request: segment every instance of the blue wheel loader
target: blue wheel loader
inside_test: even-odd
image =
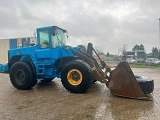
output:
[[[56,26],[49,26],[36,29],[36,45],[29,45],[25,47],[21,48],[12,49],[8,50],[8,60],[7,64],[0,64],[0,73],[8,73],[12,84],[16,88],[22,90],[27,90],[31,88],[36,85],[37,81],[45,82],[49,82],[56,78],[60,78],[63,85],[67,90],[73,93],[84,93],[95,81],[99,81],[107,86],[112,94],[124,97],[139,99],[144,99],[146,100],[151,99],[146,95],[153,92],[154,86],[154,81],[151,79],[143,79],[143,77],[134,75],[128,63],[124,61],[119,63],[115,69],[113,70],[101,59],[96,51],[93,47],[92,43],[88,43],[87,52],[83,52],[80,48],[66,45],[66,41],[68,37],[67,31],[63,29]],[[98,62],[93,56],[93,54],[98,56],[99,60]]]

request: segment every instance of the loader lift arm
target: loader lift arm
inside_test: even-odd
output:
[[[92,43],[88,43],[87,52],[88,53],[85,53],[81,51],[77,51],[73,49],[72,50],[72,51],[74,55],[80,57],[78,58],[84,61],[89,64],[92,70],[92,75],[94,80],[97,80],[101,82],[101,83],[105,83],[108,87],[109,81],[109,75],[108,77],[106,73],[111,71],[110,67],[109,66],[105,64],[105,62],[101,60],[101,59],[97,53],[96,54],[100,60],[100,62],[102,66],[102,67],[106,69],[104,73],[102,70],[102,69],[98,64],[98,63],[94,57],[92,55],[94,50],[94,52],[96,52],[93,47]]]

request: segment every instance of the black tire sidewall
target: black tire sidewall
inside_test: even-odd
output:
[[[142,81],[137,81],[140,87],[144,94],[149,94],[153,92],[154,88],[154,81],[152,80],[150,81],[146,81],[140,82]]]
[[[22,90],[26,90],[31,88],[33,85],[34,84],[36,84],[36,82],[33,83],[34,76],[31,69],[26,63],[22,62],[17,62],[14,64],[13,65],[10,70],[10,78],[11,82],[15,88]],[[23,83],[21,84],[20,85],[16,79],[16,74],[18,70],[19,72],[19,70],[23,71],[25,75],[25,79]]]
[[[88,89],[92,82],[92,80],[91,71],[89,67],[91,67],[88,64],[83,61],[79,60],[73,60],[73,61],[68,63],[65,67],[66,68],[63,68],[61,75],[61,80],[64,87],[69,91],[75,93],[83,93]],[[83,79],[82,77],[82,82],[78,85],[72,85],[68,82],[67,77],[68,72],[73,69],[76,69],[80,71],[82,75]]]
[[[32,83],[31,87],[35,86],[37,83],[36,71],[34,69],[30,62],[28,61],[29,62],[25,62],[28,66],[29,67],[32,74]]]

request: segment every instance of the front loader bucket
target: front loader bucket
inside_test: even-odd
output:
[[[141,89],[131,69],[128,63],[126,62],[120,62],[116,68],[111,72],[111,77],[110,75],[111,81],[109,83],[108,88],[109,88],[111,93],[116,95],[125,97],[139,99],[143,99],[150,100],[149,98],[145,96],[145,95]]]

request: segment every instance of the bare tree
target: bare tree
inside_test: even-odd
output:
[[[118,50],[121,52],[122,56],[122,60],[126,60],[127,52],[127,45],[123,44],[123,46]]]

